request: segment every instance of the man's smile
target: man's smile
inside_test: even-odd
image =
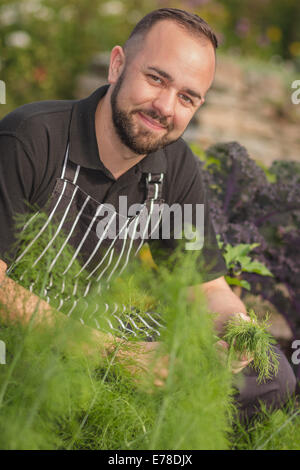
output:
[[[149,127],[153,129],[158,131],[159,130],[166,129],[166,126],[164,126],[161,124],[156,120],[147,115],[142,112],[137,112],[138,115],[143,122]]]

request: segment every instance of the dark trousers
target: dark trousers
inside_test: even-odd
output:
[[[235,402],[239,411],[239,419],[243,424],[255,416],[260,409],[260,402],[263,402],[266,407],[269,411],[275,410],[283,406],[291,395],[295,392],[296,386],[296,379],[293,371],[287,359],[283,353],[277,346],[273,348],[279,355],[279,367],[277,375],[270,379],[260,384],[257,381],[257,373],[253,368],[249,366],[236,376],[234,387],[238,390],[235,396]]]

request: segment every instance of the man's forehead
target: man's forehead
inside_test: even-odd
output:
[[[162,71],[167,76],[174,80],[185,77],[184,81],[187,87],[191,83],[191,88],[195,89],[196,84],[203,80],[204,74],[206,79],[204,89],[194,91],[201,91],[202,96],[210,86],[214,76],[215,64],[215,55],[213,47],[208,40],[196,37],[179,26],[170,21],[160,21],[152,27],[144,39],[135,57],[134,63],[138,68],[143,70],[150,69],[157,69]]]
[[[146,60],[150,61],[162,59],[166,63],[176,60],[185,64],[192,64],[194,68],[198,65],[212,66],[214,69],[215,61],[215,54],[213,46],[207,38],[195,35],[176,23],[169,20],[160,21],[151,28],[143,38],[137,38],[135,58],[139,60]]]
[[[141,37],[139,41],[141,46],[141,50],[151,49],[155,44],[159,44],[160,47],[162,47],[170,45],[171,41],[175,41],[176,43],[185,42],[194,42],[196,47],[200,47],[206,45],[210,43],[209,39],[200,33],[190,31],[184,26],[179,24],[174,21],[168,20],[161,20],[154,24],[150,29],[143,37],[141,42]]]
[[[153,37],[157,36],[166,35],[168,36],[173,33],[177,35],[180,34],[187,34],[191,35],[184,26],[179,24],[175,21],[173,21],[169,19],[164,19],[166,20],[162,20],[158,21],[149,29],[144,38],[146,41],[149,37]]]

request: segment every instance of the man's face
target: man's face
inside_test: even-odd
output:
[[[195,113],[204,101],[205,96],[213,80],[215,67],[215,55],[213,47],[207,39],[202,41],[196,38],[171,21],[161,21],[153,26],[144,39],[144,44],[130,60],[123,71],[113,85],[111,98],[112,114],[113,123],[120,140],[136,154],[143,155],[157,150],[177,140],[183,133]]]

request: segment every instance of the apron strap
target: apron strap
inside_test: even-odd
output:
[[[146,176],[146,199],[145,203],[148,204],[152,202],[156,202],[160,203],[164,202],[162,195],[163,183],[164,173],[147,173]]]
[[[76,184],[78,177],[80,169],[81,168],[80,165],[77,165],[72,162],[68,161],[67,164],[65,171],[65,177],[66,179],[74,184]]]
[[[76,184],[80,169],[80,165],[77,165],[71,162],[70,163],[69,156],[69,142],[68,142],[63,165],[61,176],[61,180],[65,178],[69,181],[75,184]]]

